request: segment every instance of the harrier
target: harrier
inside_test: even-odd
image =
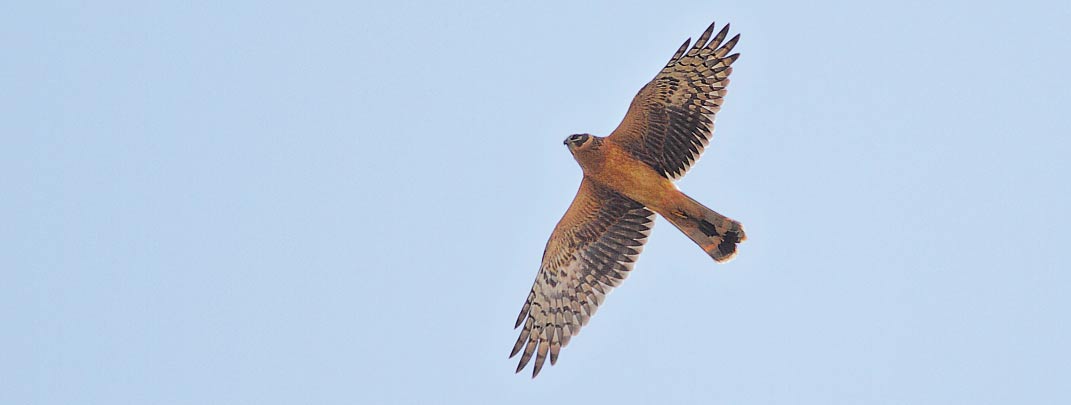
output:
[[[571,135],[563,141],[583,171],[583,179],[572,203],[553,231],[547,243],[536,279],[514,327],[524,326],[509,357],[522,353],[517,370],[521,371],[535,355],[532,378],[538,375],[548,354],[552,365],[556,363],[559,353],[589,320],[608,293],[628,275],[650,232],[656,212],[695,242],[716,262],[726,262],[736,256],[737,244],[747,239],[741,224],[706,207],[678,190],[674,183],[696,162],[711,139],[715,113],[720,109],[737,53],[729,54],[737,43],[739,34],[724,42],[729,30],[728,24],[714,36],[715,24],[711,24],[691,48],[689,39],[677,50],[663,69],[637,93],[620,125],[607,137],[579,134]]]

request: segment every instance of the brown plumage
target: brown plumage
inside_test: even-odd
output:
[[[730,54],[740,35],[725,41],[729,28],[728,24],[714,36],[715,25],[711,25],[689,49],[690,38],[678,50],[663,69],[635,96],[621,124],[606,138],[586,134],[572,135],[564,141],[585,174],[574,201],[555,228],[546,246],[539,272],[515,325],[523,327],[509,357],[522,353],[517,370],[522,370],[534,356],[533,378],[539,373],[549,353],[551,364],[556,363],[559,352],[590,318],[609,292],[627,276],[648,237],[656,213],[667,219],[696,243],[717,262],[725,262],[735,257],[737,244],[747,239],[740,223],[718,214],[679,191],[673,182],[683,176],[698,159],[711,138],[714,114],[719,110],[737,54]]]

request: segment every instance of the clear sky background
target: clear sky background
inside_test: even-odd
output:
[[[0,281],[0,404],[389,404],[393,403],[1064,404],[1071,402],[1071,272],[1068,267],[1071,179],[1071,3],[1030,1],[605,2],[587,5],[559,2],[461,4],[390,2],[46,2],[15,1],[0,6]],[[712,147],[679,186],[703,203],[746,224],[749,238],[735,261],[719,266],[661,219],[634,271],[566,350],[536,381],[512,371],[513,321],[532,283],[546,239],[575,193],[581,173],[561,142],[570,133],[606,134],[618,124],[635,92],[658,71],[685,37],[696,37],[713,20],[730,23],[743,39]]]

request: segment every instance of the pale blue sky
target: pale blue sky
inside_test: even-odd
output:
[[[22,2],[0,5],[0,191],[0,320],[0,404],[388,404],[392,403],[1059,404],[1071,403],[1071,273],[1068,264],[1071,151],[1071,4],[1066,1],[729,2],[456,4],[388,2],[263,4],[259,2]],[[749,238],[734,263],[717,265],[662,219],[631,276],[539,379],[513,374],[513,322],[534,278],[546,238],[575,193],[581,173],[560,141],[571,132],[607,133],[617,125],[634,93],[652,77],[685,38],[697,36],[711,21],[730,22],[743,39],[712,147],[679,186],[700,201],[745,223]]]

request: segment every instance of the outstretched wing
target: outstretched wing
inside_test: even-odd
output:
[[[728,24],[710,40],[716,24],[712,24],[689,50],[690,38],[681,46],[658,75],[642,88],[634,98],[623,121],[608,139],[618,144],[668,178],[677,180],[696,162],[711,139],[715,115],[720,108],[732,70],[730,65],[739,57],[738,53],[729,55],[739,38],[738,34],[722,44],[729,30]]]
[[[524,326],[511,353],[511,358],[524,350],[516,371],[520,372],[535,354],[533,378],[539,373],[549,352],[552,365],[556,363],[559,352],[590,318],[612,288],[620,284],[628,274],[642,249],[653,224],[654,214],[639,203],[584,178],[573,202],[554,230],[545,249],[541,266],[531,291],[518,317],[515,327]]]

